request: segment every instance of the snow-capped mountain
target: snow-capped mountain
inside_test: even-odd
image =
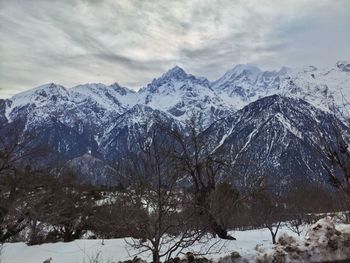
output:
[[[52,165],[69,162],[74,159],[74,164],[83,164],[85,172],[94,170],[86,167],[89,162],[86,154],[108,165],[113,166],[116,160],[131,150],[138,151],[137,143],[163,122],[184,131],[185,123],[193,114],[200,115],[202,128],[208,128],[205,132],[210,138],[213,150],[225,149],[236,165],[246,159],[252,161],[251,167],[240,171],[253,176],[258,166],[253,163],[256,159],[268,177],[283,177],[281,181],[288,183],[293,178],[302,176],[312,180],[324,173],[320,166],[323,161],[315,147],[320,143],[316,140],[322,134],[334,139],[329,127],[332,120],[329,109],[335,106],[340,109],[344,117],[350,117],[350,62],[342,61],[327,69],[318,69],[312,66],[300,69],[283,68],[277,71],[264,71],[252,65],[237,65],[216,81],[210,82],[206,78],[193,76],[177,66],[171,69],[136,92],[115,83],[111,85],[97,84],[83,84],[68,89],[58,84],[50,83],[18,94],[7,100],[0,100],[0,136],[9,131],[10,127],[18,124],[24,135],[31,134],[35,139],[31,141],[30,147],[45,146],[51,153],[44,158],[38,159],[37,163]],[[348,133],[347,127],[343,126],[344,133]],[[90,177],[95,183],[99,180]],[[107,168],[98,170],[111,171]]]
[[[350,106],[350,73],[349,75],[350,62],[350,61],[337,62],[335,66],[325,69],[319,69],[313,66],[302,68],[293,69],[284,67],[278,71],[262,71],[255,66],[247,65],[239,65],[228,71],[220,78],[212,83],[212,87],[225,101],[238,109],[258,99],[268,96],[276,94],[289,97],[302,99],[326,111],[335,106],[339,108],[345,115],[349,116]]]
[[[206,78],[198,77],[188,74],[182,69],[180,67],[176,66],[164,74],[159,78],[155,79],[149,84],[139,91],[140,98],[140,102],[153,108],[169,113],[178,120],[184,121],[190,118],[192,114],[200,113],[201,116],[204,120],[204,125],[207,125],[232,111],[229,106],[225,104],[223,100],[215,92]]]
[[[233,115],[216,122],[205,131],[216,150],[230,154],[235,172],[233,179],[239,181],[241,185],[249,184],[258,175],[264,176],[270,182],[277,182],[281,185],[289,185],[294,181],[322,181],[326,172],[324,166],[328,162],[321,153],[324,145],[320,138],[324,138],[329,143],[336,141],[336,135],[334,127],[334,123],[338,124],[346,134],[350,135],[350,129],[344,125],[331,114],[325,112],[300,99],[295,99],[275,95],[256,100]]]
[[[31,130],[32,128],[48,124],[52,119],[60,123],[81,134],[85,131],[94,134],[94,137],[98,138],[103,136],[104,127],[110,123],[111,119],[116,117],[122,114],[135,104],[137,99],[134,91],[121,87],[116,83],[109,86],[102,84],[86,84],[67,89],[60,85],[50,83],[16,95],[9,100],[7,104],[5,115],[9,121],[12,121],[25,116],[26,122],[25,129]]]
[[[181,122],[177,121],[168,114],[158,110],[155,110],[147,106],[137,104],[129,110],[112,121],[106,131],[105,136],[101,139],[100,146],[100,150],[105,160],[112,164],[120,157],[125,156],[130,150],[135,151],[139,150],[139,143],[145,139],[150,134],[164,123],[171,126],[176,127],[181,130],[182,126]]]
[[[229,70],[220,78],[212,83],[213,89],[229,104],[237,110],[251,102],[261,97],[269,95],[279,89],[280,81],[280,77],[285,73],[285,69],[278,71],[266,71],[264,72],[255,66],[249,65],[242,65],[240,64]]]
[[[328,69],[318,69],[312,66],[300,69],[283,68],[278,71],[263,71],[253,65],[238,65],[225,73],[222,77],[210,83],[206,78],[193,76],[177,66],[167,72],[136,92],[120,86],[116,83],[108,85],[94,83],[81,85],[68,89],[54,83],[46,84],[16,95],[7,101],[5,115],[9,121],[17,118],[21,111],[27,111],[29,122],[45,121],[52,116],[58,117],[59,120],[68,125],[74,127],[78,120],[86,122],[87,121],[102,125],[109,122],[109,117],[121,115],[137,104],[146,105],[154,109],[166,112],[179,121],[187,120],[194,112],[200,112],[205,120],[207,126],[217,119],[240,109],[252,102],[264,97],[276,94],[288,97],[300,98],[324,110],[334,105],[349,109],[350,101],[350,62],[343,61]],[[84,120],[83,115],[90,115]]]
[[[107,111],[114,112],[118,114],[124,113],[130,106],[135,105],[137,101],[137,97],[136,92],[128,89],[129,88],[121,87],[117,82],[109,86],[99,83],[88,83],[90,84],[79,85],[74,87],[69,90],[70,95],[73,101],[78,104],[84,106],[84,104],[95,104],[99,107]]]

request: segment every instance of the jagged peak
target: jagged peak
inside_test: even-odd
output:
[[[185,73],[185,72],[180,66],[176,65],[169,70],[166,72],[178,72]]]
[[[254,82],[262,72],[259,68],[253,65],[249,64],[239,64],[234,67],[226,72],[222,77],[213,82],[215,84],[213,85],[228,81],[233,80],[242,75],[244,75],[252,82]]]
[[[115,82],[111,84],[108,86],[113,88],[120,89],[125,89],[125,90],[129,88],[127,88],[122,86],[117,82]]]
[[[84,93],[84,91],[88,89],[92,90],[95,93],[105,92],[106,90],[110,89],[117,92],[118,93],[123,96],[128,94],[129,93],[135,93],[135,91],[133,91],[127,88],[120,85],[116,82],[108,86],[102,83],[91,83],[81,84],[70,88],[70,91],[82,93]]]
[[[108,87],[105,84],[101,83],[84,83],[86,84],[81,84],[71,87],[70,90],[82,89],[87,88],[103,88]]]
[[[119,83],[115,82],[114,83],[108,86],[109,87],[114,89],[118,91],[122,91],[123,94],[121,95],[126,95],[126,93],[136,93],[135,91],[126,87],[120,85]]]
[[[176,65],[165,73],[159,78],[155,80],[154,81],[154,82],[158,82],[163,80],[166,79],[166,80],[170,79],[181,80],[185,80],[185,79],[200,83],[201,83],[204,85],[209,85],[209,82],[207,78],[186,73],[182,68]]]
[[[36,87],[32,89],[32,91],[43,90],[49,90],[58,89],[62,89],[67,90],[62,85],[51,82],[52,83],[47,83]]]
[[[210,88],[209,81],[204,77],[198,77],[191,74],[187,74],[183,69],[178,66],[175,66],[159,77],[160,78],[153,79],[153,81],[146,86],[142,88],[137,92],[142,93],[149,91],[153,93],[154,92],[158,92],[160,87],[167,83],[186,82],[190,82],[194,84],[197,84]],[[165,85],[165,89],[169,86]]]
[[[188,74],[180,67],[176,65],[175,66],[162,75],[161,79],[162,78],[169,78],[182,79],[188,77]]]
[[[12,101],[16,100],[20,100],[20,98],[28,98],[32,96],[41,95],[45,96],[51,94],[55,95],[65,93],[67,92],[66,88],[64,86],[54,83],[47,83],[25,91],[17,94],[12,97],[11,99]]]

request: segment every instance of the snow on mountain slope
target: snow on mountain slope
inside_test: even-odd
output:
[[[42,85],[27,91],[18,94],[14,96],[10,99],[10,103],[6,109],[6,117],[10,120],[15,117],[16,113],[26,106],[31,105],[36,108],[43,108],[46,106],[54,106],[59,98],[63,101],[68,101],[69,94],[67,90],[63,86],[52,83],[48,84]],[[42,113],[45,114],[45,112]]]
[[[112,163],[119,157],[125,157],[129,150],[139,150],[139,143],[145,140],[152,131],[163,126],[159,126],[165,124],[171,127],[175,126],[181,129],[182,123],[173,118],[170,114],[152,108],[147,106],[137,104],[125,113],[114,119],[113,119],[109,125],[105,127],[105,134],[101,139],[100,146],[100,150],[106,161]]]
[[[222,78],[221,76],[221,78],[212,84],[217,85],[219,86],[228,82],[234,80],[238,78],[242,78],[245,80],[247,80],[252,83],[255,83],[257,79],[262,72],[258,67],[252,65],[246,64],[248,65],[241,64],[237,64],[233,69],[226,72]]]
[[[344,135],[350,134],[350,130],[332,115],[325,112],[300,99],[296,99],[274,95],[257,100],[228,118],[224,118],[214,123],[205,132],[215,151],[221,151],[232,158],[232,166],[237,176],[233,179],[241,185],[247,184],[258,175],[263,175],[271,185],[277,182],[279,187],[287,186],[295,180],[314,181],[324,182],[327,177],[327,171],[323,168],[327,161],[321,154],[322,150],[321,133],[329,144],[337,140],[333,124],[337,122]]]
[[[119,84],[115,83],[109,86],[99,83],[93,83],[89,84],[85,84],[76,86],[68,90],[74,102],[81,104],[85,102],[91,103],[95,102],[107,110],[112,111],[116,111],[121,114],[122,113],[131,106],[136,105],[138,98],[135,92],[124,87],[119,86]]]
[[[212,87],[222,98],[227,103],[236,109],[238,109],[260,98],[276,94],[294,98],[299,98],[307,101],[317,107],[327,111],[335,105],[339,108],[345,116],[350,116],[350,61],[341,61],[331,68],[325,69],[321,69],[311,66],[304,68],[291,69],[285,67],[278,71],[262,71],[254,66],[246,65],[239,65],[228,71],[221,78],[211,83]]]
[[[27,106],[36,111],[40,110],[42,117],[49,113],[68,111],[73,108],[77,108],[82,106],[91,108],[94,107],[106,111],[115,112],[121,114],[136,103],[137,99],[135,92],[131,91],[126,88],[121,87],[116,83],[109,86],[94,83],[81,85],[76,86],[70,89],[66,89],[62,86],[53,83],[49,83],[18,94],[10,99],[11,103],[9,107],[7,107],[6,114],[7,118],[10,120],[15,116],[18,111]]]
[[[11,98],[7,103],[5,114],[6,118],[11,121],[21,119],[25,121],[26,130],[31,130],[44,125],[54,119],[74,130],[81,134],[86,130],[98,139],[104,135],[104,127],[114,118],[124,113],[136,103],[138,98],[136,93],[120,86],[116,83],[109,86],[102,84],[86,84],[67,89],[60,85],[50,83],[38,87],[18,94]]]
[[[154,80],[145,87],[140,90],[139,93],[141,100],[147,106],[170,113],[173,117],[181,121],[189,119],[194,112],[199,113],[205,118],[205,126],[230,111],[229,106],[225,104],[223,100],[218,96],[210,86],[209,82],[206,78],[198,77],[188,74],[182,69],[176,66],[164,74],[159,78]]]
[[[18,119],[24,120],[26,129],[48,123],[53,118],[61,120],[64,123],[69,123],[73,125],[75,115],[82,116],[80,113],[82,109],[77,108],[74,102],[70,100],[69,92],[63,86],[52,83],[49,83],[18,94],[11,98],[7,104],[5,116],[11,122]],[[72,111],[74,109],[75,114],[66,114]]]
[[[247,65],[242,65],[240,64],[229,70],[220,78],[212,83],[212,87],[226,103],[230,105],[236,110],[240,109],[249,103],[258,99],[263,96],[266,96],[278,89],[279,83],[279,78],[285,71],[278,71],[264,72],[255,66]]]
[[[311,177],[320,171],[315,168],[319,163],[306,161],[300,165],[301,154],[318,159],[313,149],[314,141],[303,142],[310,136],[316,137],[320,134],[312,134],[322,118],[329,118],[323,113],[319,113],[315,110],[305,111],[304,103],[308,102],[317,108],[326,111],[334,105],[339,106],[344,114],[349,117],[350,99],[350,62],[343,61],[328,69],[319,69],[312,67],[297,69],[282,68],[278,71],[263,71],[252,65],[239,65],[229,71],[221,78],[211,83],[205,78],[193,76],[178,67],[173,68],[137,92],[132,91],[118,85],[86,84],[67,89],[54,83],[47,84],[18,94],[7,100],[0,100],[0,126],[9,122],[19,121],[24,130],[36,135],[36,139],[33,145],[47,144],[52,148],[53,156],[48,156],[53,162],[61,157],[66,161],[79,157],[92,150],[92,156],[110,164],[128,151],[147,135],[148,131],[157,127],[157,121],[162,120],[168,124],[180,126],[195,113],[200,114],[202,127],[217,127],[211,132],[215,135],[213,149],[228,147],[234,159],[266,158],[269,162],[266,167],[266,171],[272,174],[287,173],[292,169],[302,174],[310,169],[315,171],[305,176]],[[279,95],[262,101],[268,104],[269,100],[295,115],[287,115],[271,105],[272,112],[268,106],[260,107],[263,103],[259,100],[272,95]],[[284,160],[291,165],[280,168],[277,166]],[[298,114],[298,107],[303,109],[304,114]],[[291,102],[280,97],[296,99]],[[252,114],[243,114],[248,108]]]
[[[50,83],[16,95],[10,99],[5,111],[5,115],[8,120],[15,119],[17,114],[27,112],[29,122],[38,122],[49,119],[53,115],[59,118],[63,123],[73,126],[76,119],[81,119],[88,114],[90,119],[101,125],[110,121],[108,116],[114,116],[122,114],[135,105],[140,104],[169,113],[178,120],[183,121],[189,118],[193,112],[200,113],[207,127],[214,121],[242,108],[246,105],[263,97],[276,94],[284,96],[303,99],[322,109],[327,110],[334,105],[339,106],[345,115],[349,116],[350,108],[350,62],[342,61],[328,69],[318,69],[312,66],[300,69],[283,68],[278,71],[262,71],[253,65],[239,65],[228,71],[219,79],[211,83],[206,78],[198,77],[188,74],[182,69],[176,66],[137,92],[132,91],[120,86],[116,83],[109,86],[102,84],[86,84],[67,89],[62,86]],[[65,112],[75,112],[74,118],[67,117]]]
[[[70,95],[68,95],[68,91],[62,86],[54,83],[48,83],[23,92],[16,95],[11,98],[11,101],[14,103],[10,106],[13,108],[21,106],[23,106],[23,104],[34,103],[38,106],[40,106],[44,104],[49,100],[55,101],[58,97],[66,98]]]
[[[350,104],[350,72],[345,69],[350,66],[350,61],[346,63],[342,63],[338,62],[337,65],[328,69],[319,69],[312,67],[301,69],[297,69],[289,70],[281,82],[281,89],[286,96],[297,97],[305,100],[322,109],[327,110],[333,107],[333,105],[340,107],[344,114],[349,116]]]

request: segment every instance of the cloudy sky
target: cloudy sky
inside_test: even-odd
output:
[[[332,65],[338,60],[350,58],[350,0],[178,0],[9,0],[0,0],[0,97],[8,97],[16,93],[47,82],[54,82],[70,87],[79,83],[98,82],[109,84],[115,82],[133,89],[138,89],[176,64],[190,73],[207,77],[211,80],[218,78],[228,69],[239,63],[255,64],[264,69],[278,68],[284,65],[293,66],[315,65],[320,67]]]

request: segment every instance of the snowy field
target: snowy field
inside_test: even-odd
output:
[[[20,262],[33,263],[40,263],[49,258],[52,257],[54,263],[90,263],[95,256],[100,254],[103,263],[118,262],[116,261],[131,259],[135,256],[135,251],[130,248],[126,243],[124,239],[111,239],[109,240],[78,240],[67,243],[62,242],[32,246],[28,246],[24,243],[9,243],[5,244],[3,251],[2,259],[1,263],[16,263]],[[216,239],[212,239],[204,244],[198,244],[195,250],[207,251],[207,249],[215,243],[213,252],[221,248],[221,252],[208,255],[206,257],[217,259],[229,254],[234,251],[238,251],[243,256],[248,256],[255,252],[254,249],[258,243],[267,248],[272,246],[271,235],[267,229],[261,229],[259,230],[235,231],[231,233],[238,239],[234,241],[223,241]],[[286,228],[282,228],[278,234],[286,233],[296,237],[296,234]],[[138,256],[151,262],[151,259],[148,254],[143,254]]]
[[[350,225],[340,224],[334,225],[333,221],[331,217],[321,219],[311,226],[299,237],[294,233],[285,227],[281,228],[278,235],[281,237],[278,245],[272,245],[270,232],[266,229],[243,231],[235,231],[230,233],[238,239],[235,241],[225,241],[213,238],[199,244],[194,245],[190,251],[203,252],[207,252],[209,247],[213,253],[205,255],[208,259],[219,260],[216,262],[227,263],[232,262],[230,257],[220,260],[219,259],[229,255],[233,252],[237,252],[243,257],[236,261],[241,263],[254,262],[286,262],[290,263],[303,262],[341,262],[347,262],[343,260],[350,260]],[[152,261],[149,253],[139,254],[127,244],[132,239],[112,239],[110,240],[78,240],[68,243],[55,243],[32,246],[28,246],[24,243],[6,243],[2,249],[2,254],[0,258],[0,263],[17,263],[21,262],[32,263],[41,263],[45,260],[51,257],[53,263],[109,263],[133,259],[136,255],[150,262]]]

